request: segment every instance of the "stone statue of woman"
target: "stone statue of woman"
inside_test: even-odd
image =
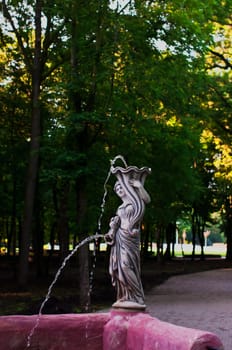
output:
[[[140,169],[134,166],[130,166],[125,168],[117,167],[112,167],[111,172],[116,175],[117,179],[114,188],[115,191],[122,201],[122,203],[118,208],[115,216],[111,218],[109,231],[105,236],[106,241],[111,247],[109,270],[111,276],[112,284],[116,289],[117,295],[117,300],[112,306],[116,308],[122,308],[145,309],[144,294],[140,276],[140,231],[141,221],[143,217],[145,208],[145,204],[150,202],[150,197],[144,188],[144,183],[146,176],[150,173],[150,169],[145,167]]]

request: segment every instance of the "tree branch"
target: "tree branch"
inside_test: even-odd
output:
[[[224,69],[232,69],[232,65],[228,59],[227,58],[226,59],[224,55],[220,53],[210,49],[209,51],[215,56],[219,58],[224,62],[224,66],[223,66],[219,64],[214,64],[214,67],[216,67]]]
[[[6,4],[5,0],[2,0],[2,9],[3,15],[9,22],[17,39],[18,44],[23,56],[25,64],[30,72],[31,74],[32,70],[32,56],[29,56],[28,52],[24,46],[23,42],[22,37],[19,32],[15,25],[15,24],[11,15]]]
[[[53,31],[51,31],[52,27],[52,23],[51,18],[47,16],[47,25],[45,33],[45,37],[43,41],[41,63],[42,67],[44,67],[47,61],[48,57],[48,51],[52,43],[55,43],[59,36],[60,32],[64,27],[67,22],[67,19],[63,19],[65,20]],[[64,62],[68,59],[64,56],[61,60],[53,66],[44,74],[43,79],[43,80],[52,72],[63,62]]]

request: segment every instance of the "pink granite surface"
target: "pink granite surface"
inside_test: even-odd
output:
[[[212,333],[194,329],[177,326],[166,322],[163,322],[145,313],[133,313],[122,311],[112,311],[110,320],[105,326],[103,343],[104,345],[103,350],[206,350],[210,349],[215,350],[223,350],[223,345],[219,338]]]
[[[40,319],[40,321],[31,340],[31,346],[27,349],[40,350],[82,350],[86,349],[90,350],[102,350],[103,346],[102,342],[103,338],[103,329],[109,318],[109,314],[105,313],[106,314],[80,314],[50,315],[43,315]],[[34,326],[36,322],[37,316],[0,316],[0,350],[25,350],[27,343],[27,337]]]
[[[0,316],[0,350],[24,350],[28,349],[51,350],[61,350],[65,349],[70,350],[209,350],[207,349],[219,350],[223,349],[223,345],[217,336],[212,333],[178,326],[164,322],[152,317],[146,313],[115,310],[108,313],[84,314],[48,315],[41,316],[39,323],[31,340],[31,346],[27,348],[27,340],[28,336],[35,325],[38,316]]]

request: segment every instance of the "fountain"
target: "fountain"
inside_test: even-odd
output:
[[[117,300],[113,303],[111,311],[106,313],[84,314],[42,315],[43,307],[50,297],[51,291],[59,276],[68,261],[76,252],[80,246],[102,236],[97,234],[87,238],[81,242],[74,249],[65,259],[57,273],[40,308],[39,315],[25,316],[16,315],[0,317],[0,350],[25,350],[29,349],[40,350],[145,350],[223,350],[223,345],[218,337],[212,333],[173,325],[159,320],[150,316],[146,311],[143,288],[140,277],[140,227],[146,205],[151,200],[144,187],[145,178],[150,172],[150,168],[144,167],[139,169],[135,166],[127,166],[123,157],[118,155],[111,162],[111,167],[104,185],[105,190],[101,207],[101,212],[98,222],[98,228],[101,229],[101,221],[104,209],[107,192],[106,184],[111,174],[116,175],[115,191],[122,201],[116,212],[115,216],[110,219],[109,230],[104,236],[105,240],[111,247],[109,270],[113,286],[117,289]],[[117,159],[122,159],[124,167],[114,166]]]

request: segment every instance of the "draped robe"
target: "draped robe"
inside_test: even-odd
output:
[[[109,270],[111,276],[112,284],[116,287],[117,295],[117,300],[124,301],[132,301],[139,304],[144,304],[144,294],[140,276],[140,234],[139,229],[134,229],[130,233],[128,229],[130,220],[133,216],[134,209],[131,203],[126,205],[121,205],[118,209],[116,214],[120,219],[120,223],[114,235],[114,241],[111,247]]]

